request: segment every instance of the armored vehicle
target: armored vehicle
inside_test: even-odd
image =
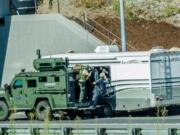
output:
[[[72,68],[68,68],[68,59],[56,58],[42,58],[38,52],[38,58],[33,61],[33,63],[35,70],[34,72],[26,72],[24,69],[13,78],[10,85],[6,84],[5,87],[0,89],[0,120],[6,120],[11,112],[16,109],[16,112],[23,111],[27,114],[34,111],[36,115],[39,120],[44,120],[47,115],[50,119],[56,114],[63,112],[68,115],[73,117],[77,113],[82,113],[86,111],[97,112],[97,108],[102,114],[103,111],[105,115],[112,115],[113,110],[115,106],[115,95],[111,93],[98,100],[98,103],[96,108],[90,108],[91,99],[87,99],[81,103],[78,102],[79,95],[80,91],[78,86],[78,82],[76,80],[77,71]]]

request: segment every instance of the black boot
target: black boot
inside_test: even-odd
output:
[[[95,109],[96,106],[94,101],[91,101],[90,106],[91,109]]]

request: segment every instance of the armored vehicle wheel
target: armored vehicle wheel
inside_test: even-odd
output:
[[[36,111],[37,119],[40,120],[51,119],[52,115],[51,112],[51,108],[48,102],[49,101],[43,100],[39,102],[38,102],[36,106]]]
[[[67,112],[67,114],[70,119],[71,120],[75,120],[75,119],[78,115],[76,111],[71,110]]]
[[[4,101],[0,101],[0,120],[7,120],[7,119],[9,115],[9,110],[7,105]]]

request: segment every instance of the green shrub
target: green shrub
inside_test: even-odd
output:
[[[163,9],[165,10],[163,10],[166,16],[171,16],[176,13],[180,13],[180,8],[173,7],[168,5],[168,6]]]
[[[120,13],[120,7],[119,0],[116,0],[112,1],[112,6],[114,11],[118,14]]]
[[[128,11],[128,13],[126,13],[126,18],[129,20],[136,20],[138,18],[136,14],[135,15],[132,11]]]

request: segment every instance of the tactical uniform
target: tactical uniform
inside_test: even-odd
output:
[[[104,73],[101,73],[100,75],[100,79],[96,81],[96,85],[94,90],[93,91],[93,95],[92,102],[90,107],[93,108],[95,108],[97,104],[97,101],[99,97],[104,95],[105,93],[106,95],[106,89],[107,79]]]
[[[86,87],[86,82],[90,76],[90,74],[87,69],[88,68],[82,68],[80,71],[80,79],[79,79],[80,93],[79,102],[82,102],[85,98],[87,92]]]

